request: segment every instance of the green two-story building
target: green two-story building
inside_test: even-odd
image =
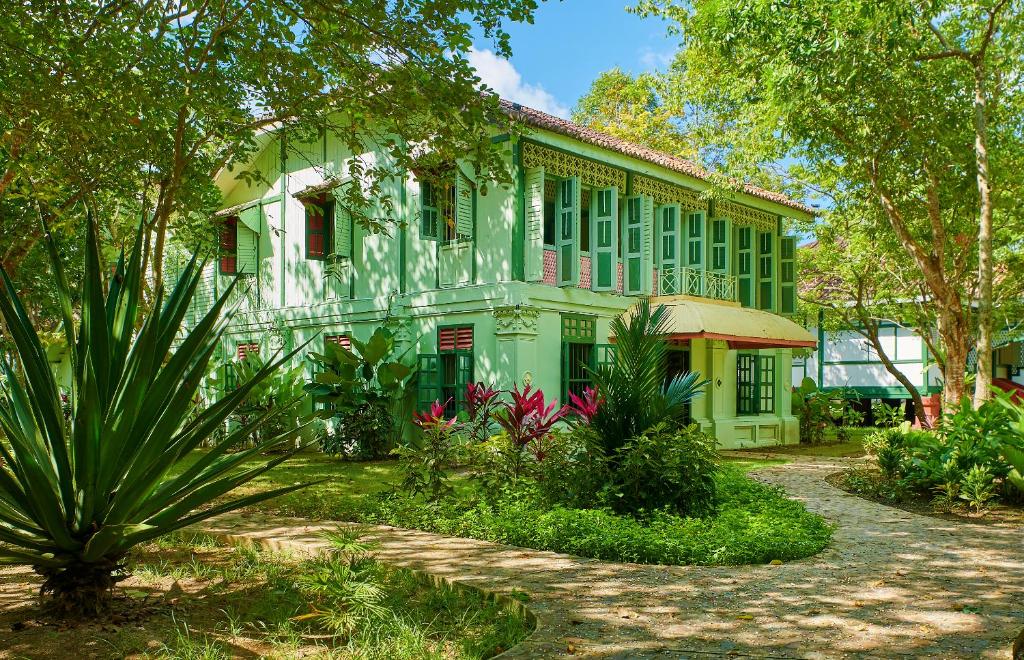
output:
[[[645,295],[670,306],[672,315],[670,371],[698,370],[709,381],[705,395],[692,404],[691,417],[728,447],[797,442],[797,423],[790,410],[792,349],[814,346],[814,337],[786,318],[795,307],[795,239],[784,234],[788,218],[809,218],[812,210],[781,195],[749,186],[726,201],[707,202],[708,173],[693,163],[629,143],[528,108],[503,102],[504,109],[527,126],[522,137],[494,137],[514,176],[512,186],[478,186],[469,168],[453,166],[447,185],[419,181],[413,171],[382,183],[401,224],[387,234],[369,232],[352,219],[335,191],[350,181],[347,165],[354,156],[371,165],[389,157],[384,149],[354,155],[328,133],[318,142],[281,149],[279,131],[259,136],[262,149],[246,169],[257,169],[264,184],[226,170],[217,179],[224,196],[219,257],[211,266],[199,304],[207,304],[238,272],[248,275],[249,286],[224,347],[226,357],[293,346],[317,336],[313,344],[366,337],[386,321],[404,346],[417,355],[416,398],[420,404],[459,396],[468,382],[481,381],[504,388],[529,384],[560,400],[590,383],[587,369],[612,356],[609,322]]]

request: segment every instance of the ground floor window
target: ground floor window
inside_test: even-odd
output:
[[[561,381],[561,402],[569,402],[569,392],[581,397],[586,388],[593,387],[592,372],[603,365],[612,363],[615,358],[615,346],[607,344],[597,344],[596,339],[596,320],[592,317],[564,314],[562,318]]]
[[[434,354],[422,354],[418,356],[417,389],[417,410],[426,411],[434,401],[446,402],[445,415],[452,418],[465,408],[465,397],[467,384],[474,382],[474,334],[472,325],[440,327],[438,331],[438,352]]]
[[[761,355],[750,353],[739,353],[737,357],[736,383],[737,389],[737,415],[750,415],[775,412],[775,355]]]

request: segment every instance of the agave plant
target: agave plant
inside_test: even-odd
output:
[[[89,217],[79,324],[73,317],[71,295],[52,237],[46,236],[73,372],[65,419],[61,396],[37,333],[7,274],[0,269],[0,313],[16,350],[17,366],[0,361],[3,377],[0,394],[0,563],[30,565],[45,578],[40,593],[57,614],[95,614],[107,608],[113,586],[124,577],[126,555],[131,547],[210,517],[300,488],[301,484],[219,502],[215,500],[287,459],[295,449],[256,467],[242,467],[255,454],[287,444],[299,428],[256,443],[246,450],[229,453],[261,426],[273,421],[279,410],[271,410],[229,433],[196,460],[186,461],[191,451],[215,432],[255,387],[272,375],[291,353],[268,364],[219,401],[197,413],[193,399],[231,317],[221,313],[234,283],[179,345],[173,346],[204,265],[193,257],[168,296],[158,288],[151,311],[139,318],[142,275],[141,226],[129,258],[122,252],[104,293],[96,226]]]
[[[687,404],[700,395],[709,381],[703,380],[698,372],[693,371],[676,375],[671,380],[667,379],[667,339],[669,319],[667,308],[661,305],[652,310],[649,300],[641,298],[630,315],[617,318],[610,323],[616,344],[616,357],[613,363],[592,370],[594,383],[602,398],[601,405],[595,410],[590,423],[601,438],[607,456],[611,456],[627,441],[659,423],[683,424],[688,411]]]

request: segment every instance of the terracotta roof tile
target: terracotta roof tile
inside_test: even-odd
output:
[[[697,163],[637,144],[516,103],[501,99],[500,104],[504,111],[532,126],[574,138],[586,143],[611,150],[627,156],[634,157],[695,178],[706,181],[711,179],[711,173]],[[743,189],[746,193],[758,198],[777,203],[813,215],[815,210],[782,194],[746,184]]]

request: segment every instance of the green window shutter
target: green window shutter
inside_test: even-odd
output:
[[[716,218],[712,220],[711,235],[711,245],[710,268],[713,272],[725,275],[730,274],[729,254],[730,256],[729,244],[729,240],[731,233],[731,223],[729,219],[723,218]]]
[[[616,266],[617,246],[617,226],[618,210],[617,187],[593,190],[590,209],[591,215],[590,225],[591,229],[591,282],[593,291],[614,291],[617,287],[617,270]]]
[[[655,264],[654,251],[654,234],[655,226],[653,197],[648,196],[641,196],[642,201],[641,214],[642,249],[641,282],[641,291],[643,295],[653,295],[653,269]]]
[[[657,209],[657,227],[658,233],[657,248],[657,263],[659,270],[659,294],[664,295],[680,294],[679,284],[680,240],[680,205],[671,204],[662,206]]]
[[[456,352],[456,399],[457,409],[461,410],[465,409],[465,401],[467,385],[474,382],[474,366],[473,351],[461,352]]]
[[[787,236],[780,239],[780,276],[780,305],[779,310],[781,314],[791,315],[796,313],[796,237]]]
[[[594,348],[592,369],[597,370],[614,367],[617,361],[617,346],[613,344],[596,344]]]
[[[695,270],[705,270],[705,245],[704,241],[705,235],[706,215],[704,211],[687,212],[686,225],[686,265]]]
[[[557,227],[556,232],[557,267],[557,286],[576,286],[579,282],[579,266],[580,262],[579,247],[580,215],[580,183],[578,177],[562,179],[559,183]]]
[[[628,295],[641,295],[643,291],[642,283],[643,257],[643,198],[639,196],[633,196],[627,198],[623,214],[623,294]]]
[[[335,204],[333,235],[334,243],[334,255],[339,258],[348,259],[352,259],[352,251],[353,243],[352,238],[353,230],[353,226],[351,215],[336,203]]]
[[[439,241],[441,236],[440,229],[441,216],[436,187],[430,183],[425,181],[420,183],[420,239]]]
[[[737,354],[736,385],[737,389],[736,393],[737,415],[751,415],[757,412],[756,392],[757,370],[757,356],[752,354]]]
[[[526,169],[525,174],[525,210],[526,230],[524,255],[525,259],[525,276],[528,281],[542,281],[544,276],[543,269],[545,204],[544,197],[544,171],[542,167]]]
[[[757,395],[756,400],[758,413],[766,413],[770,414],[775,412],[775,355],[759,355],[757,358]]]
[[[774,273],[774,234],[770,232],[758,232],[758,265],[757,269],[758,293],[758,308],[770,311],[774,309],[775,278]]]
[[[439,400],[441,388],[440,379],[440,358],[438,354],[418,354],[417,359],[417,386],[416,409],[421,412],[425,412],[429,410],[432,403]]]
[[[474,193],[472,183],[468,177],[457,167],[456,178],[456,197],[455,220],[457,237],[461,240],[472,240],[474,236]]]
[[[753,240],[753,229],[749,226],[740,226],[735,228],[736,238],[736,258],[737,288],[738,301],[745,307],[755,307]]]
[[[253,232],[257,234],[262,233],[263,224],[262,221],[262,206],[259,204],[244,209],[239,214],[239,222]]]
[[[240,222],[237,226],[237,246],[236,250],[237,260],[237,272],[240,274],[255,275],[257,272],[258,258],[258,249],[259,235]]]

